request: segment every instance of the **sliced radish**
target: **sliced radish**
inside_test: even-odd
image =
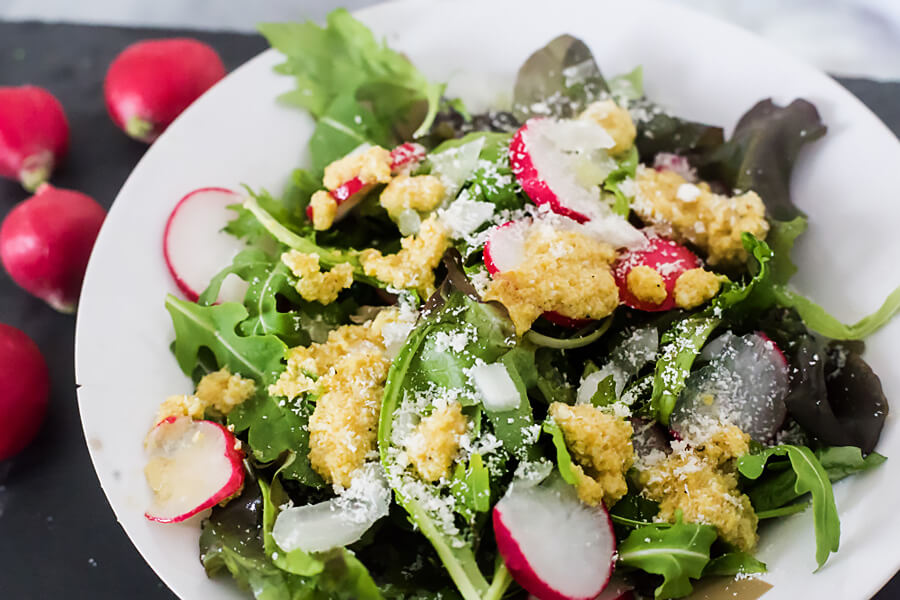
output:
[[[789,390],[789,373],[788,364],[779,348],[764,335],[756,333],[739,336],[727,332],[710,343],[716,354],[704,353],[700,358],[711,357],[710,362],[690,375],[671,417],[670,427],[681,437],[687,440],[694,438],[715,423],[734,424],[761,444],[771,440],[784,421],[787,412],[784,400]]]
[[[479,364],[469,369],[468,373],[481,396],[483,405],[487,411],[500,412],[514,409],[518,407],[521,401],[521,397],[506,367],[501,363],[493,363],[491,364]]]
[[[666,433],[666,429],[653,420],[640,417],[632,417],[631,422],[634,433],[632,438],[632,442],[635,455],[639,457],[646,457],[657,452],[668,453],[672,450]]]
[[[571,318],[554,311],[548,311],[543,314],[542,317],[550,322],[560,326],[572,329],[578,329],[586,326],[593,322],[591,319],[577,319]]]
[[[683,272],[701,266],[701,261],[695,254],[680,244],[659,237],[651,236],[643,248],[622,253],[616,263],[613,271],[620,293],[621,301],[631,308],[650,312],[670,310],[675,307],[674,289],[676,281]],[[638,300],[628,288],[627,278],[632,269],[638,266],[647,266],[658,272],[664,281],[667,294],[666,300],[659,304]]]
[[[239,442],[233,434],[219,424],[209,421],[194,421],[188,417],[168,417],[155,426],[148,436],[145,445],[150,458],[145,468],[145,476],[154,493],[154,503],[145,515],[149,520],[165,523],[180,522],[235,495],[241,488],[244,482],[243,457]]]
[[[337,206],[333,222],[337,222],[343,219],[368,193],[373,188],[375,184],[365,184],[358,176],[344,183],[328,193],[335,199]],[[314,221],[314,207],[310,204],[306,209],[306,213],[307,217],[310,221]]]
[[[498,226],[492,229],[487,238],[483,252],[485,265],[491,275],[512,270],[519,266],[525,258],[525,242],[531,226],[531,221],[527,220],[511,221]]]
[[[573,487],[564,483],[556,476],[539,485],[527,487],[514,484],[493,509],[493,524],[499,552],[512,576],[523,588],[541,600],[593,600],[605,589],[610,579],[615,562],[615,536],[611,522],[603,506],[590,507],[580,502]]]
[[[601,200],[598,175],[608,171],[606,150],[614,146],[614,142],[605,129],[596,123],[585,120],[560,120],[544,118],[534,118],[527,121],[514,135],[509,148],[510,165],[517,180],[527,195],[538,205],[546,205],[555,213],[585,224],[585,233],[616,247],[633,247],[643,242],[643,236],[621,216],[612,212],[611,208]]]
[[[276,543],[282,550],[289,552],[299,549],[305,552],[322,552],[350,544],[360,539],[376,521],[388,515],[391,498],[391,490],[378,463],[371,463],[355,473],[349,488],[340,496],[320,503],[283,509],[277,516],[272,533]]]
[[[515,269],[521,264],[525,256],[525,243],[531,228],[536,225],[541,226],[555,226],[583,231],[583,227],[576,222],[564,217],[557,217],[549,221],[536,221],[529,219],[505,223],[494,228],[490,231],[486,240],[483,255],[486,268],[491,275]],[[575,329],[583,327],[593,322],[589,319],[579,319],[571,318],[553,311],[547,311],[542,316],[556,325]],[[554,225],[550,225],[551,221],[555,221]]]
[[[391,170],[393,174],[405,173],[413,170],[424,160],[426,153],[425,147],[420,144],[414,143],[404,143],[394,148],[391,152]]]
[[[679,175],[689,183],[694,183],[698,181],[698,177],[696,171],[690,164],[687,158],[676,154],[662,152],[657,154],[654,158],[654,169],[661,172],[670,171]]]
[[[167,266],[177,285],[189,300],[196,301],[214,275],[228,265],[236,254],[245,248],[245,243],[223,231],[228,222],[236,216],[227,206],[242,203],[242,196],[228,189],[211,187],[198,189],[188,194],[178,202],[169,217],[164,234],[163,251]],[[225,279],[217,301],[241,301],[248,285],[233,274]]]

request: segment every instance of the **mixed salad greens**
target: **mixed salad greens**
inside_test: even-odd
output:
[[[767,567],[753,556],[758,522],[812,509],[818,567],[840,546],[840,524],[831,483],[885,461],[874,451],[889,407],[878,379],[862,357],[862,341],[900,310],[900,289],[874,315],[847,326],[787,286],[794,272],[790,251],[808,218],[791,200],[788,180],[798,154],[827,131],[814,106],[803,99],[782,107],[763,99],[743,116],[728,140],[721,128],[672,116],[643,93],[641,70],[606,79],[585,43],[565,34],[534,53],[519,70],[510,107],[475,115],[341,9],[321,27],[311,23],[262,25],[261,31],[287,59],[277,70],[296,79],[296,89],[280,99],[308,111],[316,120],[308,168],[296,170],[283,196],[254,189],[226,230],[248,244],[195,302],[166,298],[177,334],[172,348],[180,367],[197,382],[224,369],[254,383],[251,394],[233,406],[208,408],[200,418],[225,425],[243,454],[241,490],[214,507],[201,526],[200,557],[210,576],[225,571],[258,599],[504,598],[683,597],[696,579],[764,573]],[[578,232],[595,222],[624,237],[637,233],[667,247],[638,251],[625,240],[608,263],[584,262],[605,272],[622,298],[605,314],[572,312],[568,298],[528,319],[490,285],[515,267],[536,223]],[[678,173],[679,194],[723,197],[753,190],[764,204],[760,237],[738,230],[732,258],[716,262],[708,249],[636,213],[635,179],[669,171]],[[432,175],[442,183],[439,206],[391,211],[379,202],[383,181],[345,191],[353,206],[318,204],[323,183],[326,166],[377,147],[406,149],[391,156],[407,178]],[[325,382],[360,346],[367,345],[374,383],[351,378],[348,395],[377,392],[377,406],[357,403],[346,419],[369,413],[362,435],[373,439],[356,470],[343,476],[332,460],[347,447],[316,458],[313,441],[329,436],[312,416],[326,400]],[[566,203],[559,184],[537,181],[559,197],[546,202],[509,149],[519,135],[549,122],[567,125],[540,131],[574,161],[577,182],[601,208]],[[415,259],[435,214],[450,233],[425,274],[398,286],[389,269],[370,269],[371,256]],[[607,139],[577,119],[599,101],[627,109],[635,141],[614,154]],[[683,271],[658,257],[672,250],[713,288],[697,301],[672,304],[673,287]],[[616,270],[630,252],[663,294],[655,301]],[[243,302],[215,302],[229,274],[248,283]],[[329,285],[342,269],[346,276],[331,298],[312,299],[303,277]],[[319,270],[306,274],[286,256],[316,256]],[[362,337],[322,359],[340,331]],[[547,148],[527,148],[541,177]],[[509,241],[495,233],[517,222],[525,233]],[[380,316],[389,315],[381,338],[369,337]],[[569,280],[559,294],[576,295],[581,282]],[[561,262],[539,275],[549,285]],[[301,391],[285,392],[289,374]],[[581,153],[584,137],[598,142]]]

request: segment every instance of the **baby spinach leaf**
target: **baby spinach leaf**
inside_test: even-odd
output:
[[[551,436],[553,444],[556,450],[556,459],[558,471],[565,482],[572,485],[577,485],[578,479],[573,467],[571,456],[566,445],[564,437],[561,428],[554,422],[550,420],[546,420],[542,425],[543,431]]]
[[[719,318],[696,315],[675,322],[661,337],[661,355],[656,364],[650,406],[651,412],[655,420],[667,425],[672,412],[696,358],[707,339],[720,322]]]
[[[681,597],[689,594],[692,590],[690,579],[699,579],[710,560],[710,547],[717,537],[715,529],[709,525],[682,522],[680,512],[675,524],[670,525],[654,524],[634,529],[630,534],[618,547],[618,557],[620,564],[663,576],[663,582],[655,591],[655,598],[660,599]]]
[[[328,164],[348,154],[353,150],[363,144],[390,146],[392,142],[389,130],[379,121],[372,111],[358,102],[353,96],[342,95],[335,98],[318,120],[309,142],[312,170],[320,174]]]
[[[646,161],[652,162],[653,157],[661,152],[692,156],[721,146],[724,140],[724,135],[721,127],[690,121],[676,117],[668,113],[649,100],[644,99],[634,102],[637,134],[635,144],[641,156]]]
[[[414,497],[394,486],[397,502],[408,512],[413,523],[431,543],[454,583],[465,600],[480,600],[489,587],[478,565],[472,545],[460,544],[444,532],[423,504]],[[378,444],[381,462],[389,474],[396,469],[389,454],[394,423],[394,416],[408,390],[409,380],[416,367],[416,358],[425,341],[432,331],[432,324],[440,321],[443,312],[439,310],[432,314],[410,334],[405,344],[393,361],[387,377],[378,427]],[[464,295],[458,292],[448,297],[443,307],[453,309]]]
[[[641,527],[645,525],[650,525],[658,513],[658,503],[646,498],[637,490],[630,487],[629,492],[616,503],[609,511],[610,518],[616,524],[631,527]],[[657,523],[661,526],[669,524]]]
[[[804,99],[798,99],[783,107],[774,104],[770,98],[759,102],[743,115],[737,124],[730,140],[695,161],[705,178],[721,181],[730,189],[751,190],[757,192],[764,202],[769,216],[780,221],[790,221],[804,214],[792,202],[790,196],[790,176],[798,154],[805,145],[818,139],[825,135],[826,129],[814,105]]]
[[[174,351],[178,364],[189,377],[196,366],[200,349],[207,348],[213,353],[220,368],[227,367],[231,372],[255,379],[258,384],[270,383],[283,369],[282,359],[286,348],[285,344],[274,335],[262,335],[242,336],[237,333],[236,328],[249,314],[242,305],[235,303],[225,303],[213,306],[204,306],[180,300],[168,294],[165,304],[172,319],[176,335]]]
[[[505,449],[512,454],[520,458],[524,458],[528,448],[536,441],[537,433],[533,418],[531,405],[528,399],[527,388],[523,374],[517,367],[516,361],[522,355],[514,350],[502,357],[500,361],[506,368],[520,396],[519,405],[515,408],[503,411],[495,411],[489,410],[485,406],[485,413],[491,421],[495,435],[502,442]]]
[[[787,456],[796,477],[794,489],[798,496],[809,492],[812,498],[816,544],[816,560],[820,569],[825,563],[830,553],[838,550],[840,539],[840,522],[829,476],[817,458],[809,448],[798,446],[783,445],[766,449],[759,453],[746,455],[740,458],[737,463],[739,472],[749,479],[757,479],[762,475],[768,460],[774,456]]]
[[[276,68],[278,72],[296,77],[296,89],[282,96],[283,101],[305,108],[316,118],[321,117],[338,97],[342,96],[369,103],[373,114],[380,123],[389,127],[404,111],[417,110],[413,98],[427,105],[416,135],[424,134],[429,129],[438,109],[444,86],[430,82],[401,54],[378,42],[367,27],[355,19],[345,9],[338,9],[328,14],[326,27],[322,28],[312,22],[300,23],[272,23],[260,25],[259,29],[273,47],[285,55],[286,61]],[[401,89],[409,93],[385,93],[382,84]],[[373,87],[382,93],[372,93]]]
[[[541,115],[568,118],[574,116],[590,103],[610,91],[588,46],[575,37],[566,34],[553,39],[545,46],[534,52],[519,69],[514,87],[513,100],[513,113],[521,122],[532,116]]]
[[[568,404],[573,404],[575,400],[575,391],[564,375],[563,367],[559,363],[565,364],[566,359],[562,352],[547,348],[538,348],[535,350],[536,386],[547,405],[557,400]]]
[[[712,559],[703,570],[702,576],[734,576],[740,574],[744,574],[763,573],[767,571],[766,565],[751,555],[744,552],[736,551],[727,553]]]

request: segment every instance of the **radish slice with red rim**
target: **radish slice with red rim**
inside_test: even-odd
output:
[[[190,301],[196,301],[214,275],[230,264],[235,255],[246,247],[244,242],[222,230],[236,215],[227,206],[242,203],[242,196],[225,188],[208,187],[196,190],[188,194],[178,202],[170,215],[165,228],[163,250],[167,266],[178,287]],[[217,301],[242,301],[247,284],[234,275],[229,275],[224,282]]]
[[[687,441],[702,435],[713,423],[734,424],[755,440],[762,443],[772,440],[785,419],[787,412],[784,400],[789,390],[789,369],[784,356],[775,343],[763,335],[756,333],[739,336],[727,332],[709,343],[713,351],[703,356],[710,358],[709,362],[689,376],[671,417],[670,425],[674,432]]]
[[[678,243],[651,235],[643,247],[622,253],[614,266],[613,271],[619,289],[621,302],[630,308],[651,312],[671,310],[675,307],[674,288],[678,277],[687,270],[702,267],[701,261],[693,252]],[[663,279],[667,294],[666,298],[660,305],[640,300],[628,289],[627,278],[632,269],[639,266],[647,266],[658,272]]]
[[[154,503],[145,515],[148,519],[163,523],[180,522],[231,497],[239,491],[244,482],[243,453],[234,435],[219,424],[209,421],[194,421],[187,417],[169,417],[156,425],[148,435],[145,446],[150,458],[145,468],[145,474],[149,485],[154,491]]]
[[[560,478],[552,476],[549,480],[537,486],[512,485],[507,493],[493,508],[493,525],[499,551],[514,579],[526,590],[541,600],[592,600],[607,587],[615,562],[615,536],[611,522],[603,506],[589,507],[579,500],[573,487],[562,482]]]

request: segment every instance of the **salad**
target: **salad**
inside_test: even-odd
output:
[[[195,393],[166,398],[146,439],[148,483],[155,495],[146,517],[161,523],[180,522],[211,508],[202,522],[198,554],[210,577],[225,571],[258,599],[577,599],[687,596],[697,581],[752,581],[767,568],[754,554],[763,522],[811,509],[818,567],[839,549],[840,523],[831,483],[884,462],[875,449],[889,408],[879,380],[862,357],[862,341],[900,309],[900,289],[873,315],[847,326],[787,286],[796,269],[789,255],[808,218],[789,197],[790,171],[800,151],[827,131],[814,106],[801,98],[784,107],[762,99],[742,117],[728,140],[719,126],[682,120],[643,94],[642,69],[606,78],[585,43],[564,34],[536,51],[519,69],[510,105],[475,115],[341,9],[322,28],[312,23],[263,25],[262,32],[287,59],[277,70],[298,84],[280,100],[305,109],[316,119],[308,167],[297,169],[280,198],[261,190],[202,190],[179,202],[167,228],[176,232],[188,206],[213,193],[232,210],[226,230],[243,248],[194,300],[165,299],[177,334],[171,348],[181,369],[195,381]],[[236,278],[244,283],[237,296],[222,285]]]

